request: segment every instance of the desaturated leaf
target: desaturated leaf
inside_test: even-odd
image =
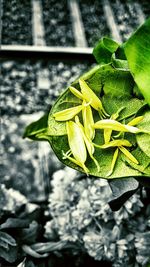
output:
[[[0,257],[5,259],[8,262],[12,263],[16,261],[17,257],[17,246],[16,242],[14,238],[8,234],[4,232],[1,232],[0,230]]]
[[[2,241],[8,244],[8,245],[15,246],[16,246],[16,242],[15,239],[8,234],[4,232],[0,231],[0,241]]]
[[[120,209],[120,208],[128,199],[130,197],[136,192],[139,187],[139,182],[135,179],[132,177],[128,178],[116,179],[109,181],[109,184],[112,191],[113,197],[109,203],[110,206],[113,211],[116,211]]]
[[[16,213],[19,209],[27,203],[27,201],[26,197],[21,194],[20,192],[13,189],[12,188],[8,189],[6,188],[4,184],[0,184],[0,216],[2,216],[6,214],[12,214]]]
[[[8,218],[4,223],[0,225],[0,229],[15,228],[25,228],[29,226],[29,220],[27,219],[11,218]]]
[[[24,229],[21,230],[19,234],[19,238],[21,239],[23,243],[30,244],[32,244],[36,242],[37,236],[38,238],[40,231],[39,232],[40,228],[39,224],[35,221],[32,221],[29,226],[28,228]]]
[[[26,266],[25,261],[26,263],[26,258],[18,265],[16,266],[19,267],[25,267]]]

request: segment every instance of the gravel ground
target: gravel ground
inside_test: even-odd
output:
[[[93,47],[98,40],[104,36],[110,36],[110,32],[107,26],[106,20],[104,16],[102,5],[101,1],[95,0],[85,1],[87,0],[80,0],[79,3],[82,16],[83,23],[85,28],[85,32],[88,44],[88,46],[89,46]]]
[[[26,139],[22,139],[23,133],[26,125],[31,122],[39,118],[41,114],[37,114],[33,115],[12,116],[6,115],[2,117],[1,128],[1,166],[0,181],[5,184],[8,188],[10,187],[19,191],[26,196],[29,200],[34,201],[44,201],[48,192],[47,184],[53,172],[57,170],[63,166],[56,158],[54,154],[46,141],[42,145],[37,142],[32,142]]]
[[[135,7],[131,1],[127,0],[128,1],[113,0],[111,1],[110,1],[112,9],[114,13],[115,19],[117,24],[123,41],[126,41],[137,27],[139,26],[139,17],[136,11]],[[139,3],[138,1],[134,1],[134,3]],[[142,0],[140,3],[142,4]]]
[[[67,62],[44,62],[40,61],[36,62],[26,61],[25,62],[19,61],[18,62],[12,61],[6,61],[1,64],[1,73],[3,77],[1,84],[1,97],[2,115],[13,115],[28,114],[49,109],[49,107],[56,99],[62,90],[69,85],[71,81],[75,80],[80,74],[84,72],[90,68],[90,64],[86,63],[75,63],[75,64]],[[38,89],[37,73],[44,69],[48,69],[48,76],[50,87],[47,89]]]
[[[27,1],[15,0],[8,1],[3,1],[2,31],[2,44],[15,44],[32,45],[32,17],[31,0]],[[45,33],[45,37],[46,45],[51,46],[75,46],[74,34],[73,34],[71,17],[67,2],[67,0],[64,0],[60,2],[53,0],[41,0],[42,4],[43,14],[43,20]],[[94,46],[97,41],[103,36],[110,36],[111,34],[108,28],[105,16],[103,10],[102,0],[88,0],[90,1],[83,0],[79,0],[79,5],[85,30],[88,46]],[[141,7],[146,19],[150,14],[149,1],[147,0],[142,1],[136,0],[137,1],[123,0],[111,0],[110,3],[123,40],[123,41],[127,39],[133,31],[139,26],[138,15],[136,10],[134,4],[138,3]]]
[[[27,45],[32,45],[31,17],[32,16],[31,11],[32,13],[31,6],[31,1],[29,0],[28,1],[24,0],[12,0],[6,1],[4,0],[3,3],[2,27],[2,44],[9,44],[16,45],[14,44]]]
[[[150,15],[150,4],[148,0],[144,0],[140,1],[140,3],[142,7],[142,9],[144,13],[146,18],[147,18],[147,20]]]
[[[75,44],[72,28],[71,21],[70,13],[68,9],[67,0],[60,1],[50,0],[52,1],[46,0],[42,0],[43,13],[43,17],[45,29],[45,34],[46,44],[49,46],[74,46]]]

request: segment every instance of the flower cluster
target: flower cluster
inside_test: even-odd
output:
[[[47,222],[45,226],[45,237],[49,240],[60,240],[78,245],[93,258],[100,261],[104,260],[112,262],[113,267],[132,266],[146,266],[146,264],[150,262],[150,253],[149,249],[150,245],[150,228],[149,223],[150,213],[150,209],[144,210],[139,193],[134,194],[123,206],[118,212],[112,212],[107,202],[108,202],[112,193],[106,179],[94,179],[81,176],[75,171],[65,166],[64,170],[58,171],[54,173],[52,181],[52,192],[49,197],[49,203],[50,221]]]
[[[81,91],[78,90],[74,87],[70,86],[69,89],[73,95],[78,98],[79,101],[83,101],[79,105],[75,106],[53,113],[53,117],[54,117],[56,121],[65,122],[66,124],[66,129],[68,140],[69,148],[70,148],[67,152],[62,151],[63,155],[63,159],[67,159],[82,168],[87,175],[90,171],[86,165],[88,154],[94,162],[97,168],[97,172],[100,173],[100,167],[99,160],[94,156],[95,148],[102,149],[115,148],[114,154],[112,160],[111,166],[107,176],[110,176],[113,172],[119,153],[123,153],[131,162],[135,164],[139,164],[138,160],[132,154],[126,147],[132,147],[133,144],[124,138],[124,133],[130,133],[135,134],[147,131],[134,127],[143,120],[143,116],[136,117],[131,120],[126,124],[121,123],[117,120],[121,111],[126,107],[121,107],[118,111],[110,116],[105,110],[100,99],[93,91],[83,79],[79,79],[79,83]],[[100,144],[94,143],[96,135],[96,130],[102,130],[104,134],[103,138],[104,140],[104,144]],[[94,114],[99,114],[99,116],[96,115],[96,123],[95,120],[95,116],[93,116],[93,112],[97,112]],[[79,114],[82,113],[82,115],[79,120]],[[113,134],[118,131],[117,135]]]

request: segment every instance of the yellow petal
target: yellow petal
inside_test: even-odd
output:
[[[78,161],[74,158],[69,155],[70,154],[64,153],[63,154],[63,159],[67,159],[74,163],[75,164],[81,167],[82,169],[83,167],[84,172],[88,175],[89,170],[88,169],[85,165],[85,164]]]
[[[94,155],[94,146],[90,139],[86,136],[83,125],[80,123],[78,116],[76,116],[75,119],[76,122],[79,126],[81,130],[84,140],[87,150],[89,154],[89,155],[94,162],[97,168],[98,172],[100,171],[100,167],[98,161],[94,158],[93,153]]]
[[[66,121],[71,119],[81,111],[83,107],[82,105],[78,105],[78,106],[73,107],[57,112],[53,114],[53,117],[56,119],[54,120],[61,121]]]
[[[128,132],[135,133],[139,133],[140,131],[137,127],[121,124],[121,123],[115,120],[109,119],[103,119],[105,120],[101,120],[96,122],[93,127],[96,129],[110,129],[115,131]]]
[[[111,137],[112,131],[111,129],[104,129],[104,138],[105,144],[109,143]]]
[[[107,177],[111,175],[113,172],[116,162],[116,161],[118,157],[118,155],[119,149],[117,148],[114,153],[111,165],[111,168],[108,174],[106,175]]]
[[[84,127],[83,126],[80,122],[78,116],[76,116],[75,119],[76,123],[77,123],[81,130],[82,135],[86,146],[89,153],[91,156],[94,152],[94,146],[90,139],[86,136]]]
[[[111,119],[116,120],[119,116],[120,112],[124,109],[126,108],[124,107],[122,107],[118,109],[117,112],[111,115]]]
[[[128,124],[128,125],[133,126],[137,125],[137,124],[143,120],[144,116],[139,116],[131,120]]]
[[[82,108],[82,113],[84,128],[85,133],[87,137],[91,140],[93,140],[95,136],[95,129],[93,127],[94,122],[92,110],[90,106],[88,105],[85,106],[85,104],[83,110]]]
[[[67,123],[66,121],[66,127],[67,131],[68,139],[69,146],[73,155],[76,160],[82,164],[85,163],[87,156],[86,148],[85,145],[82,133],[80,128],[76,123],[72,121],[68,121]]]
[[[71,86],[69,88],[72,93],[78,98],[82,100],[83,100],[83,96],[81,92],[80,92],[75,88]]]
[[[139,164],[139,163],[135,157],[125,148],[123,147],[119,147],[119,148],[123,154],[127,157],[134,163]]]
[[[109,143],[101,145],[94,144],[95,146],[99,148],[104,149],[112,147],[117,147],[124,146],[131,147],[132,145],[128,140],[124,139],[120,139],[118,140],[114,140],[109,142]]]
[[[79,82],[81,89],[81,91],[85,100],[88,102],[90,102],[92,107],[97,110],[103,109],[102,108],[102,104],[100,100],[96,95],[90,88],[84,80],[80,79],[79,78]]]

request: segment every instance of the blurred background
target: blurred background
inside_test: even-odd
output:
[[[30,141],[22,138],[25,126],[41,117],[44,112],[48,111],[62,90],[83,73],[89,69],[96,63],[89,56],[94,46],[99,39],[104,36],[108,36],[121,43],[125,41],[137,27],[143,23],[146,18],[150,15],[150,7],[149,0],[138,1],[126,0],[64,0],[60,1],[50,0],[1,0],[1,47],[4,52],[5,49],[5,57],[1,56],[0,62],[1,78],[1,160],[0,183],[11,189],[17,190],[26,197],[28,201],[36,204],[45,203],[48,199],[51,186],[50,182],[57,172],[60,179],[62,173],[67,176],[69,171],[58,161],[48,144],[44,142],[40,143]],[[34,53],[38,46],[41,52],[46,48],[50,49],[51,55],[57,49],[62,52],[66,49],[66,57],[61,58],[56,54],[55,59],[38,57],[38,51],[32,59],[32,51]],[[78,51],[81,50],[81,58],[79,55],[77,60],[71,55],[71,51]],[[9,54],[7,59],[7,52],[10,48],[14,51],[18,50],[18,56]],[[30,56],[24,57],[22,51],[31,50]]]

